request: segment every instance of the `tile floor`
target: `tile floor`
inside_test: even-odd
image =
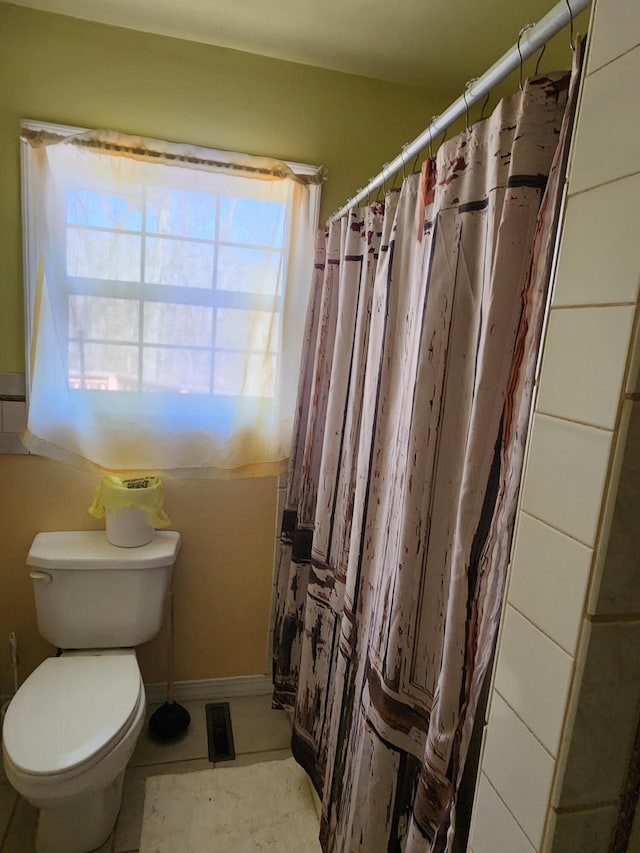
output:
[[[150,739],[145,726],[126,772],[122,807],[114,832],[98,853],[134,853],[138,850],[143,812],[145,780],[147,776],[195,771],[215,767],[208,759],[206,725],[204,707],[207,701],[225,701],[217,698],[213,700],[186,701],[182,703],[191,715],[191,724],[186,734],[171,744],[159,743]],[[271,696],[265,695],[229,699],[236,758],[234,762],[224,761],[225,766],[250,764],[259,762],[285,759],[290,756],[290,726],[288,717],[284,712],[271,710]],[[8,783],[0,764],[0,852],[5,853],[33,853],[37,810],[17,795]],[[147,717],[157,707],[149,706]]]

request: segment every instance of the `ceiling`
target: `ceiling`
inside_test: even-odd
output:
[[[15,4],[127,28],[221,46],[378,79],[448,91],[458,89],[468,78],[478,76],[517,41],[519,31],[525,24],[536,22],[554,5],[554,0],[359,0],[189,0],[11,0]],[[554,49],[563,68],[568,64],[568,36]],[[544,67],[557,59],[552,53],[546,57]]]

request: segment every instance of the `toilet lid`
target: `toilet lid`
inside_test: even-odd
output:
[[[60,773],[76,767],[93,758],[115,740],[136,710],[141,688],[141,680],[135,654],[127,651],[120,653],[88,653],[64,655],[45,660],[18,690],[7,710],[3,728],[4,747],[13,763],[27,773],[45,775]]]

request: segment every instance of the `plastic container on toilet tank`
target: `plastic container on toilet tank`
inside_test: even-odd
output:
[[[127,548],[144,546],[153,539],[155,528],[164,528],[170,526],[170,521],[163,508],[164,498],[164,488],[160,478],[151,474],[140,477],[124,479],[114,476],[105,477],[97,487],[92,505],[89,509],[90,514],[97,518],[105,518],[107,540],[114,545]]]

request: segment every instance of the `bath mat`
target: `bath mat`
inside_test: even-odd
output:
[[[322,853],[318,839],[319,825],[306,775],[291,757],[285,760],[257,764],[244,767],[223,767],[191,773],[147,777],[139,853],[261,853]]]

